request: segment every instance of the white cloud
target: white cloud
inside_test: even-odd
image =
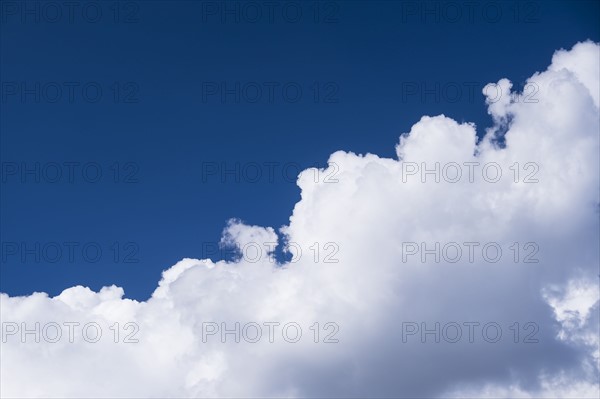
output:
[[[243,246],[251,243],[294,242],[304,251],[298,262],[275,266],[269,245],[255,263],[243,257],[236,262],[184,259],[166,271],[151,299],[144,302],[123,299],[123,289],[112,286],[95,293],[84,287],[72,287],[53,299],[39,292],[27,297],[0,296],[2,323],[20,323],[79,322],[73,344],[65,337],[58,342],[20,342],[19,335],[4,335],[1,350],[1,394],[5,397],[229,397],[310,396],[357,397],[447,396],[598,397],[598,354],[599,174],[599,45],[589,42],[556,53],[548,70],[534,75],[527,82],[537,88],[536,103],[509,99],[510,81],[499,80],[504,95],[499,99],[488,97],[489,111],[496,124],[478,144],[474,125],[462,124],[444,116],[424,117],[399,139],[397,160],[343,152],[332,153],[329,161],[338,165],[337,183],[314,182],[312,170],[303,172],[298,179],[302,197],[279,235],[272,229],[231,221],[224,231],[222,243]],[[460,262],[453,263],[413,254],[403,263],[403,253],[412,242],[430,247],[454,242],[464,251]],[[219,334],[208,335],[207,322],[232,329],[237,321],[250,332],[256,322],[264,335],[257,343],[221,341]],[[445,334],[438,344],[430,336],[403,335],[403,325],[434,327],[437,321]],[[102,340],[93,344],[81,340],[81,326],[96,321],[103,331]],[[295,322],[304,330],[299,343],[287,343],[280,334],[284,323]],[[482,337],[482,325],[493,322],[503,329],[499,342],[490,344]],[[335,322],[339,343],[313,343],[314,323],[319,322],[319,341],[335,330],[335,324],[324,330],[326,322]],[[480,248],[492,242],[504,251],[498,263],[487,262]],[[447,174],[436,183],[431,174],[421,181],[422,166],[432,169],[437,161]],[[457,169],[444,169],[452,162],[461,167],[462,178],[454,184],[446,181]],[[464,335],[456,344],[447,342],[456,323]],[[479,242],[471,263],[464,242]],[[472,344],[468,339],[468,322],[478,322]],[[271,344],[266,322],[279,322]],[[338,246],[338,263],[323,262]],[[503,172],[499,182],[491,183],[497,167]],[[114,322],[119,322],[118,345],[114,340]],[[138,343],[121,343],[129,333]],[[539,263],[522,263],[528,254]],[[469,182],[469,165],[473,166],[473,181]],[[514,261],[517,241],[519,263]],[[492,167],[482,176],[483,166]]]

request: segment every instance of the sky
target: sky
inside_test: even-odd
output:
[[[166,1],[26,2],[0,2],[1,303],[2,307],[2,396],[208,397],[279,396],[310,397],[595,396],[598,392],[599,163],[598,158],[600,3],[596,1],[370,2],[262,2]],[[138,345],[79,342],[43,343],[48,356],[32,365],[33,346],[16,339],[8,330],[22,322],[90,322],[93,318],[107,330],[116,321],[133,329]],[[305,339],[317,330],[336,344],[282,341],[234,344],[217,339],[224,325],[288,321],[301,324]],[[505,335],[496,342],[484,333],[469,341],[464,323],[497,323]],[[477,169],[471,182],[464,162],[498,165],[503,177],[498,181]],[[445,166],[441,181],[422,182],[424,170],[440,162]],[[438,346],[422,330],[446,325]],[[454,346],[445,334],[455,327],[457,322],[464,336]],[[467,242],[478,242],[473,261],[467,260]],[[459,184],[450,183],[457,163],[462,168]],[[498,245],[503,253],[499,263],[491,260]],[[457,245],[464,256],[452,262]],[[495,242],[490,252],[478,249]],[[24,383],[34,375],[37,384]]]
[[[545,67],[553,52],[585,39],[599,40],[598,2],[507,2],[495,18],[492,5],[471,12],[464,7],[456,23],[449,12],[430,15],[422,8],[412,12],[412,2],[350,2],[321,4],[316,24],[314,4],[304,5],[298,23],[289,7],[271,17],[265,5],[256,24],[250,8],[223,20],[226,10],[212,11],[211,2],[146,2],[123,3],[117,24],[112,4],[103,3],[97,23],[93,8],[75,7],[71,20],[68,7],[60,10],[63,17],[53,24],[54,14],[38,5],[39,12],[27,15],[23,6],[10,14],[4,10],[0,43],[3,90],[1,160],[19,164],[16,178],[6,170],[2,184],[2,240],[41,254],[44,244],[58,242],[62,251],[39,257],[6,256],[2,261],[1,291],[18,296],[40,290],[55,295],[71,285],[82,284],[96,290],[113,283],[124,287],[127,298],[148,299],[163,269],[184,257],[201,258],[219,239],[226,220],[235,217],[255,225],[284,226],[300,193],[294,181],[298,171],[314,165],[325,166],[329,154],[341,150],[391,157],[397,138],[424,115],[443,115],[476,123],[480,137],[491,124],[480,89],[504,76],[520,86],[530,74]],[[234,94],[210,94],[224,82],[224,89],[239,82],[239,104]],[[53,183],[57,168],[50,164],[49,179],[35,177],[50,163],[58,163],[63,178]],[[22,180],[20,172],[28,167],[35,172]],[[252,102],[257,95],[253,84],[262,87],[260,101]],[[240,182],[223,171],[237,169]],[[278,86],[269,101],[269,81]],[[298,101],[292,90],[298,87],[303,91]],[[138,263],[122,263],[126,255]],[[81,248],[91,244],[89,257]],[[206,175],[216,163],[216,175]],[[426,5],[443,10],[439,2]]]

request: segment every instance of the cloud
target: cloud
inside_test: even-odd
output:
[[[23,297],[0,296],[3,331],[1,354],[1,395],[7,397],[318,397],[446,397],[450,396],[597,397],[600,372],[598,360],[599,169],[599,44],[586,42],[556,52],[548,69],[530,77],[526,83],[536,91],[525,96],[511,94],[511,83],[504,78],[494,85],[502,94],[483,89],[494,124],[478,142],[475,125],[457,122],[443,115],[423,118],[398,139],[397,160],[338,151],[328,161],[335,166],[337,182],[315,182],[313,170],[302,171],[297,181],[302,193],[287,225],[278,230],[229,221],[223,233],[222,244],[257,251],[232,261],[184,259],[165,271],[151,299],[141,302],[125,299],[121,287],[106,287],[97,293],[83,287],[72,287],[52,299],[42,292]],[[272,243],[287,245],[295,260],[277,264]],[[36,321],[40,324],[37,344],[35,331],[21,336],[24,327],[34,331]],[[63,336],[52,344],[59,327]]]

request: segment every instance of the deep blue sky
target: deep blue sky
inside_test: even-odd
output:
[[[282,165],[289,164],[288,175],[295,174],[295,164],[303,168],[325,163],[330,153],[342,150],[392,157],[400,134],[407,131],[423,115],[445,114],[458,120],[476,122],[480,134],[490,123],[480,89],[486,84],[507,76],[518,86],[530,75],[547,67],[554,51],[587,39],[600,41],[600,2],[483,1],[469,17],[466,2],[455,2],[463,16],[452,22],[456,9],[445,3],[351,1],[345,2],[283,2],[270,17],[267,4],[228,2],[230,13],[222,14],[222,3],[193,1],[77,2],[71,23],[67,6],[57,1],[62,17],[54,23],[55,10],[40,2],[26,2],[27,14],[22,2],[2,1],[0,38],[1,108],[1,226],[2,256],[0,290],[14,296],[43,290],[54,296],[67,287],[80,284],[96,290],[110,284],[124,286],[127,298],[146,299],[155,288],[161,272],[184,257],[204,257],[202,242],[217,242],[228,218],[237,217],[251,224],[277,227],[286,224],[300,192],[295,184],[282,177]],[[203,163],[224,162],[229,168],[251,162],[262,165],[263,177],[256,183],[212,176],[203,179]],[[238,104],[234,94],[210,94],[223,83],[231,89],[239,81],[242,93]],[[439,99],[406,92],[407,86],[434,89],[439,86]],[[98,165],[103,175],[96,184],[82,178],[82,164],[92,178]],[[37,164],[48,176],[20,175],[22,167],[33,169]],[[270,182],[265,162],[280,162],[274,169],[274,182]],[[72,184],[65,163],[76,162]],[[63,174],[59,182],[51,182],[58,164]],[[263,89],[262,96],[253,104],[256,83]],[[98,262],[93,262],[95,244],[103,251]],[[51,262],[56,250],[56,242],[63,252],[56,263]],[[296,103],[291,101],[298,86],[303,93]],[[128,254],[139,263],[126,263],[122,257]],[[94,103],[96,86],[102,89],[102,96]],[[256,23],[252,21],[257,9],[263,14]],[[270,102],[268,88],[272,82],[274,98]],[[303,14],[293,23],[298,6]],[[67,250],[75,245],[72,262]],[[81,248],[87,243],[88,254],[86,259]],[[21,258],[23,249],[35,251]],[[94,22],[96,8],[103,14]],[[496,22],[495,9],[503,13]]]

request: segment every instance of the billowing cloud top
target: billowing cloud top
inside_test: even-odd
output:
[[[599,221],[600,46],[593,42],[584,42],[556,52],[548,69],[530,77],[525,86],[535,93],[511,93],[511,82],[504,79],[483,89],[494,124],[478,142],[474,125],[439,116],[425,116],[398,140],[396,160],[339,151],[330,156],[328,173],[335,168],[337,182],[315,181],[313,170],[305,170],[297,180],[302,193],[288,224],[278,231],[233,220],[227,225],[221,242],[254,252],[233,262],[185,259],[165,271],[152,297],[143,303],[123,298],[123,289],[111,285],[97,293],[81,286],[71,287],[52,299],[42,292],[19,298],[1,294],[2,342],[0,356],[2,397],[366,397],[483,397],[599,397],[598,309]],[[294,254],[293,262],[277,263],[272,250],[279,241]]]

